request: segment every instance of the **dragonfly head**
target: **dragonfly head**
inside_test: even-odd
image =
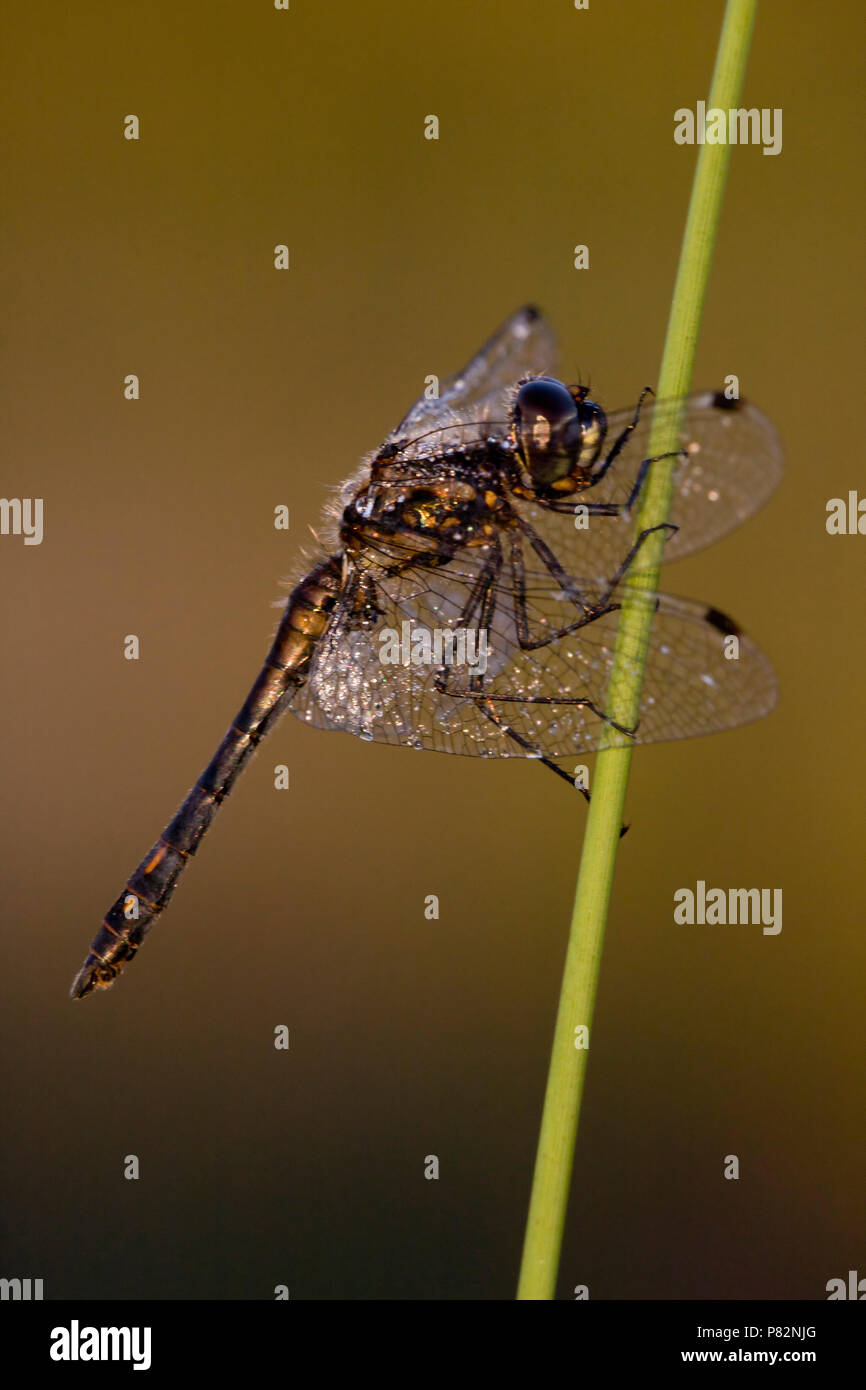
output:
[[[512,411],[512,432],[519,458],[525,473],[524,483],[535,496],[553,498],[580,491],[592,485],[594,465],[599,458],[606,434],[606,418],[601,408],[587,398],[587,387],[568,386],[550,377],[537,377],[520,384]]]

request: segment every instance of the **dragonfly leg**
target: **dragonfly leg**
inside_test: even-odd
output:
[[[583,502],[580,492],[566,502],[546,501],[545,506],[550,510],[558,514],[573,514],[576,506],[583,507],[587,515],[608,516],[628,520],[643,487],[651,464],[671,458],[688,459],[688,451],[684,449],[665,452],[642,460],[633,485],[625,502],[621,503],[609,502]],[[593,480],[594,487],[603,473]],[[609,466],[606,461],[604,471]]]
[[[485,587],[481,596],[478,630],[483,633],[489,633],[496,610],[496,584],[502,565],[502,555],[501,550],[498,545],[489,558],[490,570]],[[484,678],[483,674],[474,673],[470,678],[469,688],[471,692],[479,691],[483,688]],[[487,563],[484,568],[488,568]]]
[[[642,407],[647,395],[654,395],[653,389],[649,386],[645,386],[639,396],[631,422],[625,426],[617,437],[605,458],[601,467],[594,475],[594,483],[600,481],[605,475],[623,449],[635,428],[639,420]]]
[[[643,487],[651,464],[671,458],[689,458],[686,450],[672,450],[643,460],[638,471],[634,484],[627,500],[618,510],[618,514],[628,518]]]
[[[546,705],[559,707],[582,708],[589,710],[599,720],[628,738],[633,738],[637,731],[638,725],[627,727],[621,724],[601,709],[588,697],[571,697],[559,695],[551,696],[531,696],[502,694],[484,691],[483,695],[485,700],[503,704],[536,705]],[[458,692],[443,691],[443,693],[454,694]]]
[[[499,713],[492,704],[488,696],[476,700],[476,708],[498,727],[503,736],[508,737],[529,755],[581,793],[588,804],[591,800],[591,794],[588,789],[581,786],[551,759],[544,755],[542,751],[503,721]],[[629,827],[624,823],[620,830],[620,839],[626,833]]]
[[[502,567],[503,557],[498,542],[485,562],[474,583],[468,599],[461,613],[457,626],[465,628],[473,625],[480,631],[489,631],[496,608],[496,583]],[[436,672],[435,685],[438,692],[444,694],[454,694],[447,689],[451,667],[443,666]],[[474,693],[482,688],[483,676],[475,674],[470,679],[470,691]],[[478,608],[478,623],[473,623],[473,615]]]
[[[477,697],[475,702],[485,715],[500,724],[494,703],[561,705],[588,709],[597,718],[627,737],[633,737],[638,727],[628,728],[607,715],[589,697],[504,695],[484,691],[482,675],[474,674],[470,677],[466,691],[449,690],[450,667],[441,667],[435,676],[435,687],[439,693],[463,698],[467,695]],[[497,545],[482,569],[461,615],[460,624],[468,624],[475,610],[479,609],[478,627],[485,630],[492,623],[496,607],[496,581],[501,570],[502,556]],[[529,651],[548,644],[561,634],[547,634],[545,642],[532,642],[528,639],[528,621],[525,605],[525,586],[522,562],[514,569],[514,550],[512,554],[513,592],[520,645]],[[618,604],[610,604],[589,613],[565,630],[569,632],[619,608]],[[517,742],[543,757],[541,753],[514,731],[502,726]],[[558,775],[570,780],[564,772],[553,766]],[[525,633],[527,637],[526,645],[523,640]]]
[[[536,650],[572,633],[621,607],[619,603],[610,602],[612,597],[648,537],[656,530],[676,531],[678,528],[670,523],[648,529],[641,533],[597,600],[592,602],[562,566],[550,549],[529,524],[521,521],[520,527],[559,586],[576,606],[583,609],[582,615],[572,623],[545,632],[542,638],[532,638],[526,603],[525,571],[522,549],[519,537],[512,535],[510,557],[518,637],[521,648],[525,650]]]
[[[572,778],[552,760],[547,757],[538,747],[530,742],[505,722],[488,697],[484,696],[475,700],[476,708],[497,727],[504,737],[509,738],[534,759],[539,761],[571,786],[576,788],[589,803],[591,795],[587,789],[576,785]]]
[[[626,445],[639,421],[642,407],[646,397],[655,394],[651,387],[645,386],[639,396],[631,421],[620,432],[600,467],[593,475],[593,487],[603,479]],[[671,457],[688,457],[684,449],[665,453],[643,460],[638,471],[635,482],[627,500],[614,514],[629,515],[644,483],[650,464]]]
[[[641,548],[653,533],[666,531],[675,534],[680,528],[674,524],[667,522],[647,528],[640,532],[625,558],[609,582],[604,602],[608,602],[610,598],[629,570]]]

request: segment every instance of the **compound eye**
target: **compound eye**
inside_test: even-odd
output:
[[[570,473],[575,451],[580,445],[580,430],[578,408],[572,395],[563,384],[551,378],[539,378],[526,383],[519,389],[514,408],[516,441],[523,461],[536,486],[547,486]]]

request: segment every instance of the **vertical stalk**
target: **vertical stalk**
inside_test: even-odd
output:
[[[576,1030],[584,1025],[590,1035],[632,749],[608,725],[597,762],[577,884],[544,1104],[517,1297],[521,1300],[553,1299],[554,1295],[589,1048],[576,1046]],[[729,145],[725,143],[700,146],[667,330],[658,387],[660,399],[684,398],[690,388],[698,336],[729,160]],[[652,623],[652,604],[625,598],[619,621],[606,708],[626,728],[637,723],[645,659]],[[707,108],[730,109],[738,105],[758,0],[727,0]],[[670,507],[675,459],[652,464],[636,523],[637,532],[665,523]],[[665,533],[651,535],[640,551],[645,572],[631,582],[633,590],[656,590]],[[679,416],[660,411],[651,431],[649,454],[653,458],[679,447]]]

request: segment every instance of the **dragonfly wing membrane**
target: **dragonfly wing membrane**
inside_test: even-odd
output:
[[[475,756],[564,758],[596,749],[609,722],[608,690],[625,583],[612,591],[596,578],[568,578],[567,591],[545,570],[527,565],[520,587],[498,541],[480,550],[464,550],[440,569],[415,568],[398,576],[383,570],[375,577],[375,619],[362,628],[354,622],[350,597],[320,643],[307,681],[291,702],[292,713],[316,727],[342,730],[373,741]],[[720,611],[699,602],[630,590],[634,602],[654,609],[635,743],[649,743],[698,736],[738,726],[769,713],[776,701],[776,683],[771,665],[758,646]],[[505,724],[521,742],[502,731]]]
[[[669,521],[679,529],[665,543],[665,564],[703,549],[738,527],[763,506],[779,483],[783,472],[783,452],[776,428],[757,407],[746,401],[729,401],[719,392],[700,392],[686,399],[677,441],[684,455],[675,462],[673,494]],[[654,419],[677,411],[676,403],[647,399],[619,454],[595,484],[552,507],[534,503],[524,509],[529,520],[543,534],[567,568],[607,575],[628,548],[641,495],[652,465],[642,467],[649,454]],[[608,415],[606,447],[608,451],[634,419],[633,408]],[[599,505],[621,509],[618,517],[592,513]],[[639,492],[635,492],[641,476],[645,479]],[[639,561],[632,572],[640,572]]]
[[[501,416],[510,392],[520,378],[528,374],[545,374],[554,370],[557,356],[555,339],[551,328],[541,313],[532,306],[525,306],[510,316],[464,367],[441,383],[438,398],[428,398],[422,395],[384,442],[380,453],[399,446],[448,425],[458,417],[466,421],[486,417],[492,421]]]

